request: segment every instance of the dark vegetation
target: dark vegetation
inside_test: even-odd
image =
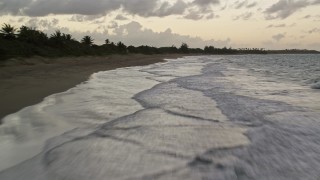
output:
[[[98,45],[94,44],[94,39],[90,36],[84,36],[80,42],[74,39],[71,34],[67,34],[63,33],[58,30],[49,36],[46,34],[34,28],[23,26],[18,29],[8,24],[3,24],[0,30],[0,60],[16,57],[29,57],[36,56],[51,57],[74,56],[81,56],[92,55],[97,56],[113,54],[142,53],[140,54],[178,54],[176,53],[191,54],[256,54],[279,53],[319,53],[318,51],[302,50],[283,50],[269,51],[262,49],[252,48],[234,49],[225,47],[223,48],[217,48],[213,46],[207,46],[203,49],[197,48],[190,48],[185,42],[178,48],[174,46],[164,47],[154,47],[145,45],[136,47],[131,45],[127,47],[123,42],[114,43],[106,39],[104,45]]]

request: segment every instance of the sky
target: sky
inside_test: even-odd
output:
[[[0,24],[8,23],[18,28],[23,25],[34,27],[45,32],[49,35],[59,28],[64,33],[70,33],[78,40],[87,34],[94,38],[96,44],[102,44],[107,39],[116,42],[121,41],[128,45],[149,45],[158,47],[175,45],[179,47],[182,42],[186,43],[191,47],[197,47],[202,48],[207,45],[212,45],[216,47],[251,48],[282,49],[309,49],[320,50],[320,0],[62,0],[0,0]]]

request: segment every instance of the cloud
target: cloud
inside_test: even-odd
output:
[[[70,19],[68,20],[78,22],[83,22],[95,20],[99,18],[101,18],[105,16],[97,15],[81,15],[75,14],[77,15],[72,15]]]
[[[275,19],[279,18],[280,19],[284,19],[288,17],[296,12],[301,9],[313,4],[309,1],[305,0],[279,0],[278,2],[272,5],[268,8],[266,9],[264,13],[266,14],[266,19]]]
[[[188,4],[181,0],[178,0],[177,2],[172,5],[171,5],[167,2],[162,3],[159,9],[158,9],[151,15],[153,16],[157,16],[162,17],[172,15],[180,15],[184,13],[188,7]]]
[[[274,25],[272,24],[266,27],[269,28],[279,28],[286,27],[286,24],[278,24]]]
[[[194,0],[193,3],[194,4],[195,4],[202,7],[205,6],[218,4],[221,2],[218,0]]]
[[[181,43],[184,42],[188,44],[192,47],[203,47],[206,45],[213,45],[218,47],[229,46],[231,42],[230,43],[230,39],[220,41],[216,41],[212,39],[210,40],[204,40],[198,37],[193,37],[186,35],[182,35],[175,33],[174,34],[170,28],[162,32],[155,32],[150,29],[143,28],[141,24],[133,21],[127,24],[122,25],[115,29],[112,35],[108,35],[109,39],[116,42],[121,41],[126,44],[130,44],[138,46],[141,45],[150,45],[159,47],[164,46],[169,46],[173,45],[180,46]]]
[[[108,26],[108,29],[114,29],[118,28],[118,26],[117,22],[113,21],[112,20]]]
[[[236,0],[232,6],[236,9],[239,9],[244,7],[246,8],[250,8],[255,7],[258,3],[255,1],[250,3],[250,2],[247,1],[249,0],[244,0],[242,1],[238,0],[237,2]]]
[[[5,0],[0,5],[0,9],[2,13],[8,13],[16,15],[18,14],[22,14],[30,16],[45,16],[51,14],[68,14],[91,15],[103,15],[109,12],[122,9],[124,11],[129,13],[133,15],[148,16],[157,14],[157,7],[162,5],[167,2],[162,3],[157,0],[93,0],[68,0],[64,1],[58,0]],[[166,11],[173,7],[171,6],[166,6]],[[182,2],[177,1],[178,4]]]
[[[257,4],[257,2],[253,2],[249,4],[245,7],[247,8],[251,8],[256,6]]]
[[[72,31],[67,28],[59,27],[63,33],[72,34],[76,39],[80,39],[86,35],[89,35],[95,39],[95,43],[100,44],[104,43],[106,38],[110,40],[110,41],[115,42],[121,41],[128,45],[140,46],[141,45],[148,45],[157,47],[168,46],[174,45],[178,47],[183,42],[187,43],[191,47],[198,47],[202,48],[207,45],[213,45],[217,47],[230,47],[231,41],[228,37],[224,40],[214,40],[212,39],[208,40],[204,40],[199,37],[194,37],[187,35],[182,35],[175,33],[170,29],[160,32],[156,32],[150,29],[145,28],[138,22],[133,21],[123,25],[119,25],[112,23],[106,26],[102,26],[94,31],[88,32]],[[51,21],[49,21],[46,28],[43,26],[40,28],[45,32],[49,34],[53,33],[53,25]],[[33,18],[32,21],[34,25],[39,24],[40,20],[37,18]]]
[[[273,36],[272,35],[272,39],[273,39],[278,42],[282,40],[284,37],[285,39],[286,33],[280,33],[278,34],[277,34]]]
[[[26,26],[31,27],[33,27],[41,29],[52,29],[52,30],[56,28],[59,23],[59,20],[54,18],[55,19],[49,20],[34,18],[32,18],[30,19],[26,22]]]
[[[187,15],[184,16],[184,18],[194,20],[198,20],[203,18],[203,17],[202,13],[198,11],[190,10]]]
[[[319,21],[320,19],[320,15],[313,15],[315,16],[311,15],[306,15],[301,18],[302,19],[312,19],[314,21]]]
[[[19,14],[30,5],[33,1],[34,0],[1,0],[0,5],[0,13],[4,14],[5,13],[13,14],[14,15]]]
[[[320,28],[314,28],[308,31],[309,34],[316,33],[320,33]]]
[[[249,20],[253,15],[253,13],[251,12],[248,12],[244,13],[240,15],[235,17],[233,20],[239,20],[240,19],[245,20]]]
[[[38,17],[53,14],[57,15],[60,14],[82,15],[94,17],[97,16],[104,16],[109,13],[115,11],[121,11],[130,15],[137,15],[143,17],[163,17],[173,15],[178,15],[185,16],[184,13],[191,9],[198,9],[198,14],[203,13],[203,16],[207,14],[209,9],[211,11],[211,6],[220,4],[219,0],[195,0],[191,2],[183,0],[144,0],[89,0],[68,0],[64,1],[58,0],[3,0],[0,4],[0,10],[1,14],[22,15]],[[74,17],[77,21],[85,20],[85,18]]]
[[[239,9],[243,7],[247,4],[247,1],[246,0],[244,1],[237,1],[234,3],[234,7],[235,9]]]
[[[319,4],[320,4],[320,0],[315,0],[311,2],[313,3],[312,4],[316,5]]]
[[[311,15],[307,15],[302,18],[304,19],[308,19],[312,17]]]
[[[220,18],[220,16],[218,15],[213,14],[215,13],[211,13],[209,14],[204,18],[209,19]]]
[[[121,20],[119,21],[127,20],[129,19],[124,16],[120,14],[116,16],[115,19],[116,20]]]

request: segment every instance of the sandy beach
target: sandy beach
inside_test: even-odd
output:
[[[37,57],[21,60],[13,60],[0,66],[0,94],[1,98],[0,105],[0,119],[23,108],[40,102],[47,96],[56,93],[62,92],[84,81],[86,81],[91,74],[99,71],[110,70],[123,67],[140,66],[164,61],[165,58],[174,58],[181,57],[181,55],[147,55],[135,54],[133,55],[113,55],[102,57],[69,57],[52,59]]]
[[[41,180],[46,179],[55,180],[66,179],[70,180],[103,179],[157,179],[161,180],[174,179],[215,179],[219,180],[252,179],[268,180],[273,179],[285,180],[298,179],[314,180],[319,178],[320,130],[319,91],[310,87],[317,78],[319,63],[319,55],[240,55],[236,56],[187,56],[180,58],[157,57],[159,62],[163,58],[168,58],[167,62],[98,72],[91,75],[88,80],[60,93],[48,96],[42,101],[3,118],[3,123],[0,127],[0,180]],[[49,68],[40,68],[44,72],[36,71],[37,78],[27,76],[23,78],[23,74],[12,79],[29,82],[36,94],[40,88],[55,86],[67,86],[59,81],[84,81],[90,74],[90,70],[107,69],[106,67],[92,68],[86,67],[86,63],[77,66],[55,63]],[[149,62],[148,57],[137,55],[143,65],[143,59]],[[39,83],[46,84],[47,75],[52,83],[43,87]],[[112,57],[119,64],[119,59],[132,56]],[[14,90],[24,92],[24,87],[21,85]],[[76,76],[86,72],[82,80]],[[58,70],[62,65],[64,70]]]

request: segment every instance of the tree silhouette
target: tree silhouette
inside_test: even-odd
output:
[[[310,50],[289,49],[283,50],[266,50],[262,48],[242,48],[236,49],[224,47],[220,48],[209,45],[203,49],[197,48],[190,48],[187,43],[182,43],[180,47],[171,46],[163,47],[154,47],[146,45],[135,47],[131,45],[127,47],[123,42],[115,43],[106,39],[104,44],[100,46],[93,44],[93,39],[89,36],[85,36],[81,41],[81,43],[73,38],[71,34],[65,34],[58,30],[51,34],[50,38],[43,32],[34,28],[25,26],[21,26],[18,31],[12,26],[8,24],[3,24],[0,28],[0,61],[14,57],[28,57],[32,56],[55,57],[69,56],[96,55],[106,55],[118,53],[118,54],[135,53],[152,54],[181,53],[204,54],[202,53],[211,54],[271,54],[278,53],[291,54],[295,53],[304,54],[320,54],[320,51]]]
[[[85,36],[81,39],[81,43],[86,44],[84,45],[89,45],[89,46],[93,45],[93,41],[95,41],[89,36]]]
[[[4,23],[1,29],[0,30],[2,36],[6,39],[13,39],[17,36],[15,34],[16,28],[15,28],[12,26],[8,24]]]
[[[118,52],[122,53],[126,53],[127,51],[127,47],[128,46],[124,45],[124,42],[123,44],[120,40],[117,44]]]
[[[56,30],[55,33],[51,34],[50,39],[62,39],[61,36],[62,38],[62,34],[60,30]]]
[[[110,40],[108,39],[106,39],[105,42],[105,44],[110,44]]]
[[[42,32],[35,29],[36,28],[32,28],[25,26],[21,26],[19,30],[18,29],[19,34],[18,32],[17,36],[19,40],[35,44],[45,44],[47,42],[48,38],[46,34]]]
[[[75,40],[73,39],[71,34],[63,34],[63,35],[65,39],[65,40],[70,41]]]
[[[182,45],[180,47],[180,51],[184,53],[189,53],[189,47],[186,43],[182,43]]]
[[[64,43],[63,32],[62,34],[60,30],[56,30],[53,34],[50,35],[50,42],[51,42],[53,46],[58,47],[63,47]]]
[[[208,54],[212,54],[215,53],[215,50],[214,46],[205,46],[204,51],[204,52]]]

